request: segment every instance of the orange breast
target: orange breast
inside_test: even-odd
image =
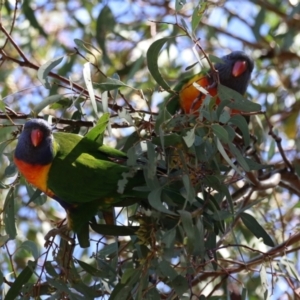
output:
[[[195,82],[205,89],[206,90],[207,90],[212,97],[216,95],[217,91],[216,87],[213,87],[209,88],[210,84],[206,76],[202,74],[198,74],[200,75],[197,75],[192,78],[184,85],[179,93],[180,103],[181,108],[183,109],[186,114],[196,112],[202,104],[203,100],[204,100],[206,95],[193,86],[194,81]],[[220,101],[219,98],[218,100],[217,98],[217,105]]]
[[[179,99],[181,108],[183,109],[185,114],[196,113],[202,104],[206,96],[206,95],[193,86],[194,81],[210,93],[212,97],[217,95],[217,90],[216,86],[210,87],[212,85],[208,81],[207,77],[203,74],[199,74],[190,79],[187,83],[185,83],[179,93]],[[241,112],[235,109],[232,109],[230,114],[233,115],[240,114]],[[217,106],[220,102],[220,99],[217,97],[216,102]]]
[[[51,164],[45,165],[46,166],[38,165],[32,165],[18,159],[14,158],[14,161],[20,172],[26,179],[27,181],[39,189],[46,194],[51,197],[54,195],[52,191],[47,188],[47,184],[48,174]]]

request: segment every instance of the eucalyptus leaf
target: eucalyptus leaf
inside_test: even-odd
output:
[[[48,76],[49,74],[52,70],[54,68],[58,65],[60,64],[64,57],[65,56],[61,56],[50,60],[38,68],[37,74],[38,78],[45,87],[45,88],[50,89],[51,87],[50,82],[49,84]]]
[[[227,87],[220,84],[218,84],[218,94],[220,98],[223,102],[227,100],[226,105],[227,106],[233,109],[235,109],[244,112],[251,112],[260,111],[261,109],[261,105],[248,100],[243,96],[239,93]]]
[[[185,136],[183,136],[183,140],[184,140],[188,148],[189,148],[194,144],[195,138],[195,128],[190,129],[192,130],[187,131]]]
[[[192,27],[192,31],[195,32],[205,12],[206,8],[208,4],[206,1],[204,1],[200,0],[197,5],[194,9],[193,11],[191,23]]]
[[[23,242],[19,247],[19,248],[24,249],[30,252],[36,261],[39,258],[39,254],[38,249],[36,243],[33,242],[28,240],[28,241]]]
[[[98,111],[97,108],[96,100],[93,86],[91,78],[91,72],[90,63],[88,62],[83,65],[83,75],[84,81],[86,85],[89,95],[94,112],[97,114]]]
[[[102,91],[109,91],[113,90],[118,89],[121,87],[127,87],[133,89],[133,88],[119,80],[114,78],[106,77],[105,80],[99,83],[93,83],[95,87],[99,87]]]
[[[37,115],[45,108],[49,105],[51,105],[60,101],[65,98],[63,95],[54,95],[47,97],[43,99],[43,101],[36,105],[33,109],[34,114]]]
[[[229,142],[229,139],[227,131],[220,125],[218,124],[212,124],[211,129],[212,127],[212,129],[215,134],[222,142],[227,143]]]
[[[163,89],[168,90],[170,89],[169,85],[166,82],[159,71],[158,62],[158,57],[161,50],[165,43],[169,41],[171,39],[169,38],[163,38],[154,42],[149,48],[147,52],[147,62],[148,68],[151,74],[155,80]]]
[[[105,131],[107,126],[109,122],[110,114],[108,113],[104,113],[98,121],[95,127],[94,127],[84,136],[84,140],[85,139],[93,141],[97,141],[101,146],[103,144],[103,140]]]
[[[5,296],[4,300],[8,300],[15,299],[19,296],[20,291],[23,285],[27,283],[33,275],[36,264],[36,262],[28,261],[28,264],[21,272],[17,277],[10,287],[10,288]]]
[[[15,188],[11,187],[8,192],[5,199],[4,206],[4,218],[5,230],[7,234],[8,234],[10,239],[14,239],[16,237],[17,233],[15,221],[15,209],[14,198],[15,200],[14,193],[14,189]]]
[[[154,209],[156,209],[161,212],[176,216],[178,214],[176,214],[168,209],[162,204],[161,199],[161,194],[162,190],[159,188],[154,190],[153,190],[149,193],[148,197],[149,203]]]
[[[267,246],[274,247],[275,245],[273,241],[266,231],[264,229],[253,216],[247,213],[244,212],[240,214],[241,218],[241,219],[246,227],[258,238],[262,238],[264,242]]]

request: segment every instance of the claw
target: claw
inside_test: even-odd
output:
[[[44,245],[47,249],[48,247],[52,241],[49,239],[56,237],[54,236],[58,235],[72,245],[75,245],[75,240],[69,236],[69,234],[70,230],[69,230],[67,225],[64,225],[59,228],[54,228],[47,233],[44,238],[45,239],[45,243]]]

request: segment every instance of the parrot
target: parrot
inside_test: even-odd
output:
[[[174,89],[177,93],[177,96],[172,96],[167,99],[167,108],[170,113],[173,114],[180,108],[182,109],[183,113],[187,114],[191,113],[193,114],[197,112],[205,99],[206,95],[193,86],[194,82],[204,88],[212,97],[217,95],[217,84],[214,79],[212,70],[206,72],[203,71],[198,74],[186,78],[177,84]],[[225,86],[243,95],[244,95],[248,86],[254,66],[253,60],[242,51],[234,51],[227,55],[221,57],[222,62],[216,63],[214,67],[218,71],[220,83]],[[236,114],[239,112],[233,109],[231,114]],[[217,99],[216,104],[220,104],[220,99]]]
[[[77,134],[61,132],[52,132],[50,125],[44,119],[31,119],[25,123],[23,130],[20,134],[14,154],[14,162],[20,172],[28,182],[58,202],[67,211],[68,229],[73,231],[79,239],[80,232],[88,227],[89,221],[97,214],[98,210],[105,210],[117,205],[123,199],[133,198],[137,203],[140,196],[147,198],[143,193],[132,189],[137,186],[145,185],[145,177],[142,169],[135,170],[126,165],[127,157],[122,151],[100,144],[96,141]],[[123,189],[118,186],[123,181],[128,182]],[[89,244],[86,240],[81,246],[86,248]]]

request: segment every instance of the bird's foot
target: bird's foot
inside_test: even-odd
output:
[[[51,238],[53,238],[57,235],[60,235],[61,237],[62,238],[72,245],[76,244],[75,243],[74,239],[69,236],[69,231],[68,225],[62,225],[62,226],[58,228],[54,228],[47,233],[44,238],[45,240],[45,244],[43,245],[47,248],[52,243],[53,239],[51,241]]]

